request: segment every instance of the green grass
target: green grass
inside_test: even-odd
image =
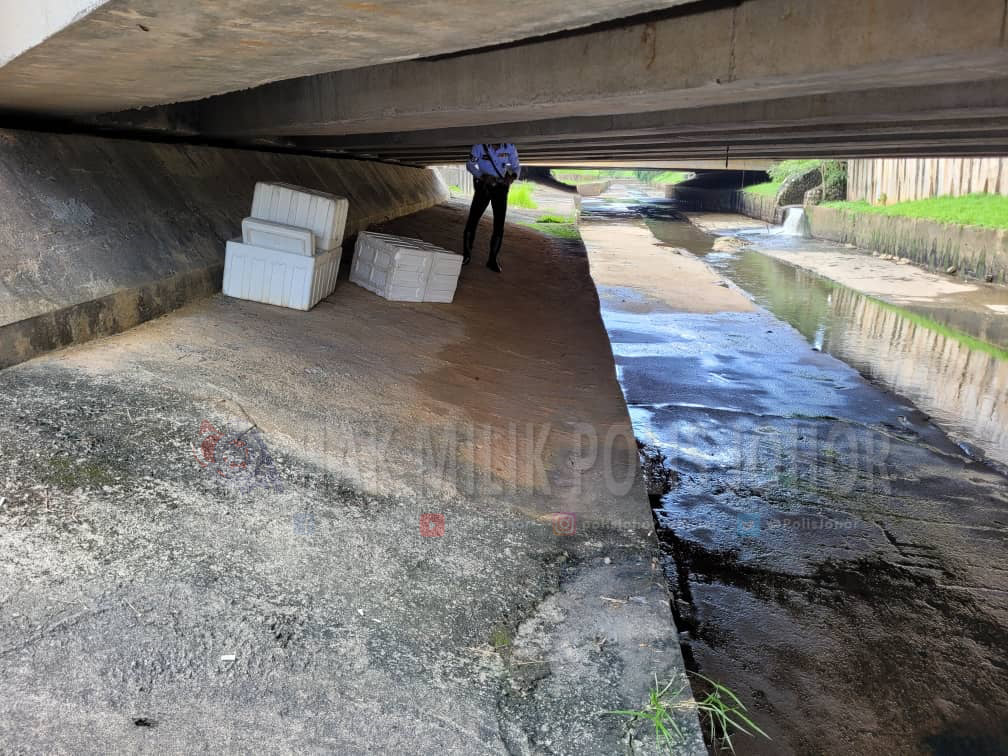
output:
[[[845,180],[846,172],[845,164],[840,161],[826,161],[819,159],[797,159],[782,161],[770,167],[767,172],[771,180],[763,183],[744,187],[743,191],[758,195],[775,197],[783,183],[792,176],[804,173],[814,168],[820,168],[824,176],[824,181],[828,187],[832,187],[838,182]]]
[[[452,185],[448,187],[451,194],[461,194],[463,193],[461,188],[457,185]]]
[[[670,695],[671,681],[662,688],[655,675],[655,686],[649,690],[648,699],[641,710],[619,710],[603,712],[607,714],[627,717],[631,739],[640,725],[649,725],[653,728],[657,747],[674,755],[677,746],[685,742],[685,734],[675,718],[676,712],[693,708],[697,709],[702,723],[705,718],[710,729],[710,743],[716,749],[721,742],[734,754],[734,744],[731,738],[733,732],[755,737],[756,733],[770,740],[768,735],[746,714],[747,710],[740,700],[729,688],[702,675],[697,674],[710,688],[710,693],[694,702],[680,700],[680,696],[687,689],[685,683]]]
[[[774,182],[781,183],[790,177],[810,170],[821,166],[823,161],[819,159],[798,159],[782,161],[769,168],[767,172]]]
[[[534,186],[529,182],[517,182],[511,186],[508,197],[508,205],[528,209],[538,209],[538,204],[533,200]]]
[[[534,223],[570,223],[572,222],[571,218],[566,217],[553,214],[546,214],[539,216]]]
[[[650,179],[651,183],[662,184],[677,184],[693,176],[691,172],[675,171],[664,171],[654,175],[654,177]]]
[[[675,184],[692,177],[693,173],[680,171],[663,171],[656,169],[557,169],[552,172],[556,179],[570,183],[581,183],[609,179],[635,179],[649,183],[664,184]]]
[[[39,469],[39,477],[49,484],[62,489],[72,490],[78,487],[85,488],[99,488],[105,485],[111,485],[116,481],[112,471],[90,462],[78,463],[64,457],[52,457],[49,461],[48,469]]]
[[[521,224],[547,235],[565,239],[569,239],[576,240],[581,238],[577,228],[574,224],[562,221],[558,222],[554,221],[544,222],[537,221],[532,223],[525,223]]]
[[[774,197],[777,195],[782,182],[771,181],[758,184],[747,186],[743,188],[743,192],[765,196]]]
[[[602,179],[617,178],[635,178],[636,175],[634,170],[611,169],[558,169],[553,172],[555,178],[564,181],[590,181]]]
[[[1008,197],[994,194],[972,194],[958,197],[944,196],[903,202],[882,206],[875,206],[865,202],[829,202],[827,206],[850,211],[892,216],[933,220],[939,222],[988,228],[1008,228]]]

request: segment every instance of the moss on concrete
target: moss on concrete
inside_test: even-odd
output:
[[[47,459],[40,461],[36,468],[39,479],[45,483],[66,490],[97,488],[114,484],[117,476],[111,468],[88,459],[76,461],[64,456],[54,456]]]

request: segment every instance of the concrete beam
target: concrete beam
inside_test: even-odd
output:
[[[635,150],[644,154],[653,149],[675,149],[685,151],[697,149],[713,150],[729,154],[765,146],[769,147],[786,148],[809,144],[825,147],[838,144],[871,143],[906,147],[917,145],[928,147],[935,144],[953,146],[1002,139],[1008,132],[1008,123],[979,127],[971,124],[961,128],[949,126],[915,129],[911,126],[877,129],[867,125],[858,129],[817,131],[802,129],[783,132],[779,130],[755,131],[744,136],[723,133],[646,135],[617,139],[594,139],[551,141],[525,141],[520,154],[527,156],[538,154],[588,154],[602,149]],[[433,154],[454,154],[461,159],[469,153],[469,144],[428,147],[373,146],[378,155],[420,158]]]
[[[236,136],[357,134],[471,127],[567,118],[654,113],[721,106],[757,109],[762,101],[802,97],[855,96],[878,88],[916,88],[923,96],[934,87],[1001,77],[1008,66],[1003,37],[1004,0],[888,0],[825,0],[815,3],[796,3],[791,0],[750,0],[736,4],[699,5],[695,13],[440,60],[406,62],[300,78],[207,100],[182,113],[202,133]],[[172,110],[148,115],[171,126]],[[881,114],[899,104],[885,102]]]
[[[648,151],[655,147],[713,147],[723,162],[725,152],[743,158],[743,148],[759,146],[782,147],[797,149],[804,144],[814,144],[821,150],[866,139],[901,151],[917,143],[923,154],[939,153],[1003,133],[1008,126],[1008,78],[922,87],[887,88],[858,92],[806,96],[708,107],[603,116],[551,119],[476,127],[369,134],[288,137],[278,143],[301,149],[339,151],[422,162],[459,161],[474,141],[510,141],[519,144],[524,158],[540,157],[547,161],[578,159],[595,146],[636,147],[636,161],[657,157]],[[746,149],[745,156],[759,157],[761,153]],[[711,156],[694,152],[688,156],[704,159]],[[980,143],[980,151],[989,155],[990,150]]]
[[[729,141],[739,135],[776,129],[784,133],[800,129],[823,131],[896,128],[929,129],[935,124],[955,124],[955,128],[970,128],[971,124],[987,124],[993,119],[1008,119],[1008,77],[989,80],[922,87],[884,88],[866,91],[762,100],[727,105],[596,116],[548,119],[488,124],[480,126],[378,133],[291,137],[289,143],[305,149],[337,149],[358,150],[382,147],[425,147],[469,145],[483,141],[503,141],[521,144],[606,138],[618,141],[643,135],[721,133]],[[139,113],[118,115],[115,122],[141,128],[145,121],[124,118]]]
[[[730,160],[727,166],[723,160],[649,160],[635,159],[632,163],[601,160],[575,161],[567,160],[543,162],[534,160],[523,163],[529,167],[537,166],[548,167],[556,169],[595,169],[599,168],[644,169],[696,171],[721,170],[746,171],[765,171],[775,161],[763,160]]]
[[[660,12],[695,0],[587,0],[561,5],[533,0],[513,0],[505,4],[490,0],[469,0],[464,6],[444,0],[378,0],[336,3],[320,0],[278,3],[273,0],[113,0],[103,3],[83,0],[2,0],[0,7],[0,63],[7,62],[7,46],[20,56],[0,70],[0,108],[46,114],[98,113],[200,98],[289,78],[462,51],[588,27],[623,17]],[[88,17],[53,35],[83,13]]]

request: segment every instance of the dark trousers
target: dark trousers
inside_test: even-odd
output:
[[[479,221],[488,205],[492,205],[493,215],[493,237],[498,240],[503,234],[506,214],[509,185],[501,182],[491,185],[486,182],[476,181],[474,185],[475,189],[465,231],[467,236],[474,235]]]

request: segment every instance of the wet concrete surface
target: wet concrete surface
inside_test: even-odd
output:
[[[929,415],[970,454],[989,461],[1004,470],[1008,467],[1008,291],[1003,287],[961,281],[877,258],[836,244],[737,226],[742,216],[721,215],[696,219],[698,223],[729,235],[727,241],[742,240],[746,247],[711,249],[708,235],[681,222],[648,219],[648,226],[659,239],[692,249],[726,278],[742,287],[755,301],[798,330],[817,349],[837,356],[874,382],[910,400]]]
[[[391,303],[341,279],[334,294],[307,313],[217,296],[122,333],[0,371],[0,619],[0,752],[280,752],[606,755],[626,750],[624,723],[603,712],[640,706],[655,678],[687,683],[633,436],[582,245],[510,226],[501,277],[480,266],[489,235],[486,220],[453,305]],[[381,228],[458,250],[466,207],[451,204],[396,220]],[[703,752],[688,685],[679,701],[684,753]],[[593,429],[606,444],[593,459],[578,453],[575,432]],[[652,752],[653,740],[641,736],[639,754]]]
[[[615,242],[613,221],[637,228],[645,221],[674,224],[674,209],[656,203],[642,211],[617,199],[586,208],[583,230],[602,299],[603,313],[637,436],[674,472],[670,491],[652,495],[687,664],[734,689],[774,740],[736,740],[740,754],[1008,754],[1008,487],[1000,472],[970,456],[909,401],[868,381],[851,366],[814,347],[807,337],[766,310],[746,311],[749,298],[733,283],[696,281],[689,296],[634,296],[636,273],[596,264]],[[675,234],[663,233],[654,247],[670,255],[708,254],[715,239],[682,222]],[[721,312],[693,311],[709,285],[734,290],[739,302]]]

